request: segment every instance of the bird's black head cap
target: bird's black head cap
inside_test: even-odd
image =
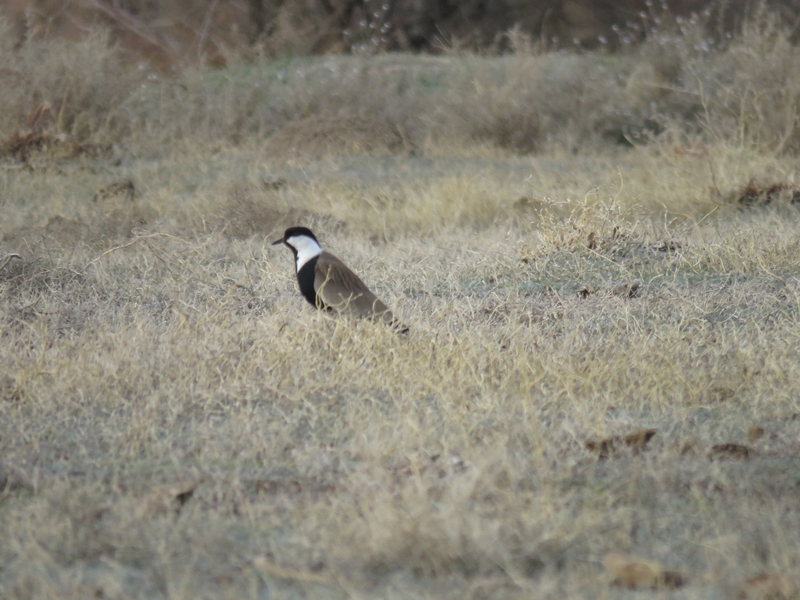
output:
[[[300,226],[294,226],[286,229],[282,238],[273,242],[272,245],[277,245],[282,243],[286,243],[289,238],[297,236],[304,236],[308,237],[312,239],[318,243],[317,239],[310,229]]]

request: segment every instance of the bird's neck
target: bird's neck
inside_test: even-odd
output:
[[[322,253],[322,249],[316,241],[305,237],[298,240],[292,240],[292,242],[296,252],[296,268],[298,273],[308,262],[319,257]]]
[[[310,258],[302,266],[298,267],[297,276],[299,287],[302,294],[310,304],[318,308],[318,301],[315,286],[316,267],[319,255]]]

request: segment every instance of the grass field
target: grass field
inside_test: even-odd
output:
[[[7,92],[0,193],[0,598],[25,598],[798,598],[800,551],[800,211],[796,205],[798,75],[789,76],[798,51],[760,29],[723,51],[693,54],[674,41],[676,66],[655,71],[646,48],[637,56],[396,56],[296,59],[158,79],[120,68],[112,81],[98,85],[116,59],[99,37],[72,51],[91,57],[59,79],[63,48],[4,49],[21,79],[17,95]],[[379,325],[329,317],[310,308],[298,293],[290,252],[268,244],[295,223],[312,227],[325,247],[348,263],[412,330],[402,337]],[[638,579],[616,554],[640,559]]]

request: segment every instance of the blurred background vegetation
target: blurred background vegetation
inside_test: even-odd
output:
[[[503,0],[488,2],[481,0],[171,0],[6,0],[0,7],[0,13],[8,19],[15,42],[41,37],[81,39],[89,29],[102,25],[110,31],[111,40],[118,43],[133,60],[143,60],[165,71],[201,61],[220,67],[234,55],[250,52],[272,56],[390,51],[440,52],[454,48],[500,54],[515,50],[521,35],[530,40],[541,50],[566,49],[600,49],[611,51],[630,47],[663,30],[701,21],[707,37],[719,42],[736,34],[753,14],[767,10],[779,16],[780,20],[795,28],[800,19],[800,3],[795,0],[601,0]]]
[[[664,5],[648,1],[445,2],[298,0],[271,3],[261,0],[230,2],[207,1],[13,0],[2,5],[7,16],[0,21],[0,159],[25,163],[42,148],[60,155],[118,156],[121,152],[150,153],[175,140],[265,144],[282,156],[319,158],[332,149],[338,154],[423,155],[434,145],[488,144],[518,154],[634,146],[656,142],[675,151],[702,154],[702,144],[724,144],[784,155],[800,151],[800,56],[795,42],[800,6],[797,2],[748,3],[743,0],[715,3],[684,0]]]

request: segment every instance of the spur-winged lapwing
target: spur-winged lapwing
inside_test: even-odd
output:
[[[390,309],[374,295],[358,276],[337,257],[322,249],[313,233],[306,227],[289,227],[281,239],[274,241],[272,245],[284,244],[290,248],[295,256],[297,277],[300,290],[307,301],[317,308],[346,315],[384,321],[401,333],[406,333],[409,329],[395,319]]]

